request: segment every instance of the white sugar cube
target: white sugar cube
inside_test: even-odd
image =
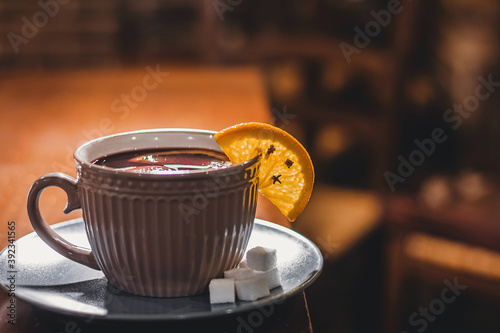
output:
[[[224,277],[227,278],[232,278],[236,280],[241,280],[252,277],[256,274],[255,273],[252,269],[248,268],[235,268],[224,272]]]
[[[259,271],[255,271],[256,276],[263,276],[265,277],[267,282],[268,282],[268,288],[271,289],[275,288],[281,285],[281,281],[279,272],[277,267],[276,267],[269,270],[263,272]]]
[[[262,247],[258,246],[249,250],[246,255],[246,259],[248,267],[255,270],[262,271],[267,271],[276,267],[277,267],[277,260],[276,249]]]
[[[238,280],[234,282],[238,299],[246,301],[254,301],[257,299],[270,295],[270,292],[268,286],[268,282],[265,276],[256,276],[242,280]]]
[[[210,304],[223,303],[235,303],[235,280],[231,278],[226,279],[212,279],[209,284]]]
[[[245,260],[241,262],[240,262],[238,266],[240,268],[248,268],[248,265],[246,260]]]

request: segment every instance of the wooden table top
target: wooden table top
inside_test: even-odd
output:
[[[37,178],[48,172],[63,172],[76,178],[76,172],[72,154],[77,147],[88,140],[98,137],[126,131],[151,128],[195,128],[219,130],[238,123],[252,121],[271,122],[271,114],[261,76],[256,68],[177,67],[164,65],[152,65],[128,70],[102,70],[25,74],[5,74],[0,77],[0,140],[1,144],[0,177],[0,249],[7,245],[7,221],[15,221],[17,238],[33,230],[28,220],[26,208],[26,197],[30,187]],[[50,224],[81,216],[79,211],[66,215],[62,213],[66,198],[63,191],[49,187],[41,196],[40,204],[44,218]],[[260,217],[279,223],[284,221],[268,202],[262,202],[266,209],[259,209]]]
[[[37,178],[48,172],[63,172],[76,178],[76,172],[72,154],[77,147],[88,140],[106,135],[133,130],[152,128],[195,128],[217,130],[239,123],[251,121],[270,122],[272,117],[260,71],[252,67],[195,67],[152,64],[144,67],[121,69],[65,71],[44,73],[4,73],[0,75],[0,147],[1,151],[0,172],[0,249],[7,245],[8,222],[15,221],[16,240],[33,230],[27,216],[26,199],[30,187]],[[79,211],[65,215],[63,211],[67,197],[61,189],[47,188],[40,198],[41,212],[47,222],[51,224],[82,216]],[[288,225],[285,218],[267,201],[259,199],[258,217],[284,225]],[[311,332],[305,299],[302,295],[302,319],[307,318],[298,328],[302,332]],[[0,305],[3,309],[9,300],[1,292]],[[11,332],[32,331],[18,328]],[[1,325],[7,321],[3,317]]]

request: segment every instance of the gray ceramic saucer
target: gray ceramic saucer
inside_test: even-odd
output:
[[[301,291],[312,283],[318,276],[322,268],[323,260],[320,251],[312,242],[296,232],[272,223],[256,219],[248,247],[263,246],[277,249],[278,257],[278,267],[281,276],[282,286],[272,290],[271,295],[253,302],[238,301],[233,304],[210,305],[208,293],[190,297],[162,298],[142,297],[123,292],[108,284],[102,273],[71,261],[60,255],[50,248],[34,233],[29,234],[15,242],[16,262],[13,271],[8,265],[8,253],[7,248],[0,252],[0,281],[4,287],[10,284],[8,279],[10,275],[15,274],[15,296],[31,304],[53,312],[72,316],[105,320],[134,321],[138,320],[146,321],[196,319],[207,318],[247,311],[257,307],[269,306],[282,303],[287,298]],[[69,241],[85,247],[89,247],[82,218],[55,224],[52,228]]]

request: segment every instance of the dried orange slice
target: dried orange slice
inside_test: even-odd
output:
[[[240,163],[250,159],[258,154],[262,154],[261,165],[259,171],[259,192],[269,199],[290,221],[294,221],[303,210],[307,204],[311,195],[314,181],[314,169],[309,155],[303,146],[293,137],[282,129],[263,123],[250,122],[236,125],[225,129],[214,135],[216,141],[232,163]]]

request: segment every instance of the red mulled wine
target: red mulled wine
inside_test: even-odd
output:
[[[157,174],[165,174],[187,172],[194,170],[206,170],[223,168],[231,165],[231,163],[225,154],[217,151],[205,149],[199,149],[183,148],[181,149],[154,149],[125,152],[110,155],[102,157],[92,162],[94,164],[108,167],[134,173]]]

